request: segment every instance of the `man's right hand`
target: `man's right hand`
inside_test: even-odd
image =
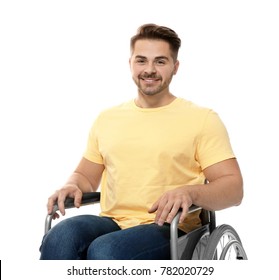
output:
[[[66,198],[74,198],[74,203],[75,207],[79,208],[81,203],[82,197],[82,192],[78,187],[77,185],[73,184],[67,184],[59,190],[57,190],[54,194],[50,196],[48,200],[47,207],[48,214],[51,214],[53,211],[54,205],[57,203],[59,211],[64,217],[65,213],[65,208],[64,203]],[[59,215],[60,214],[56,213],[53,215],[53,219],[59,218]]]

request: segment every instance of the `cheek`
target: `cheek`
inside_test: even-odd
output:
[[[137,77],[141,74],[141,70],[137,68],[133,67],[131,67],[131,73],[133,77]]]

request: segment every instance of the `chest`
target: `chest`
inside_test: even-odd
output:
[[[98,141],[100,152],[104,158],[115,156],[123,159],[124,160],[128,157],[137,155],[138,158],[159,157],[166,156],[171,158],[182,157],[193,157],[197,145],[201,127],[197,121],[186,117],[188,116],[178,116],[170,114],[162,115],[143,114],[143,115],[128,116],[122,115],[113,117],[102,125],[98,135]]]

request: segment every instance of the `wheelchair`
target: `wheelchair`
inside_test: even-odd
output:
[[[248,259],[240,238],[236,231],[232,226],[225,224],[216,227],[215,212],[213,211],[207,211],[198,206],[192,205],[189,209],[188,213],[192,213],[196,211],[200,211],[201,227],[195,229],[188,233],[178,237],[178,222],[181,214],[181,210],[177,213],[170,226],[170,254],[172,260],[246,260]],[[100,192],[91,192],[89,193],[84,193],[82,199],[81,206],[89,205],[100,202]],[[58,206],[55,205],[52,213],[46,216],[45,223],[45,235],[51,228],[53,215],[58,211]],[[68,197],[65,201],[65,209],[74,208],[74,199]]]

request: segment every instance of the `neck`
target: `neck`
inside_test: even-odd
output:
[[[176,99],[176,97],[170,93],[167,94],[162,96],[160,94],[152,95],[145,95],[141,93],[138,93],[138,97],[135,99],[135,103],[138,107],[143,108],[156,108],[168,105],[169,104]]]

